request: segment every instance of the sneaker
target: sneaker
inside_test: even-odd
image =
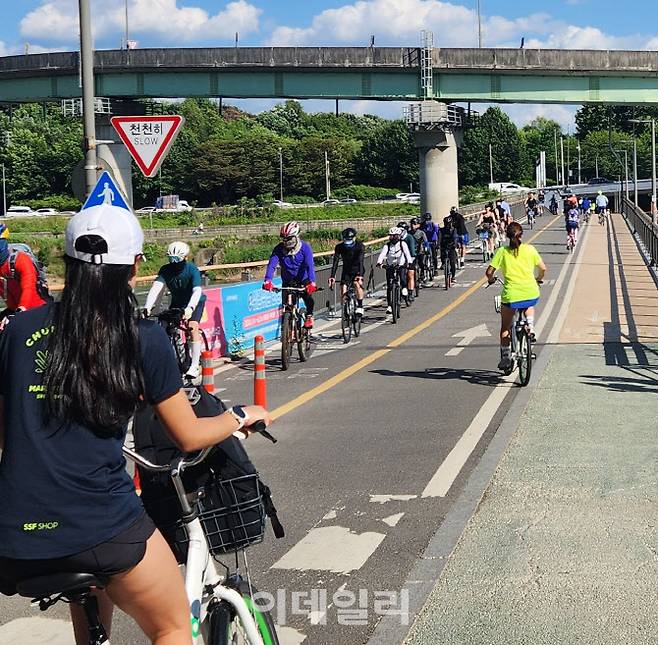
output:
[[[505,372],[511,369],[513,364],[510,356],[504,356],[506,357],[502,357],[498,365],[498,369]]]
[[[311,329],[314,325],[314,321],[312,316],[307,316],[304,323],[304,327],[307,329]]]
[[[390,306],[388,306],[386,310],[387,315],[388,314],[392,314],[392,307]]]
[[[190,378],[193,379],[197,378],[200,374],[200,370],[199,366],[193,367],[195,366],[191,366],[186,373],[185,376]]]
[[[408,289],[405,287],[403,287],[401,292],[403,297],[407,297],[409,294]]]
[[[361,316],[361,318],[364,314],[364,308],[362,307],[357,307],[355,310],[355,315],[357,316]]]

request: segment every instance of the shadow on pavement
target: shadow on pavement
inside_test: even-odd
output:
[[[658,378],[654,378],[652,374],[644,374],[640,371],[627,368],[623,366],[624,370],[637,376],[639,378],[625,377],[619,377],[588,375],[581,375],[581,379],[590,379],[588,380],[582,380],[584,384],[607,389],[614,392],[624,392],[649,393],[658,392]]]
[[[384,369],[375,370],[371,370],[371,373],[383,376],[443,380],[461,380],[473,384],[494,387],[498,385],[502,379],[502,373],[488,370],[454,369],[456,368],[428,368],[421,371],[396,371]]]

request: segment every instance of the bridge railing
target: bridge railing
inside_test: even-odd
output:
[[[634,235],[636,234],[644,247],[645,252],[648,257],[651,266],[658,266],[658,226],[652,223],[651,217],[638,207],[629,199],[621,197],[621,210],[622,214],[629,224]]]

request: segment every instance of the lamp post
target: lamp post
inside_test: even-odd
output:
[[[282,149],[280,146],[278,150],[279,154],[279,169],[280,191],[280,201],[283,202],[284,195],[283,190],[283,160]]]
[[[578,156],[578,185],[582,184],[581,163],[581,146],[579,141],[577,146]]]
[[[651,207],[651,213],[652,223],[655,224],[657,219],[656,204],[656,186],[657,182],[656,173],[656,124],[655,119],[652,118],[648,119],[632,119],[628,121],[631,123],[642,123],[644,124],[651,123],[652,149],[652,184]]]
[[[561,135],[560,139],[561,161],[561,172],[562,184],[566,186],[568,184],[568,180],[565,177],[565,172],[564,149],[564,139]]]
[[[614,149],[614,152],[620,153],[624,153],[624,168],[625,190],[625,195],[627,199],[629,199],[628,172],[628,149]]]
[[[640,206],[639,205],[638,198],[638,180],[637,157],[637,140],[634,135],[633,142],[633,166],[634,188],[634,202],[636,207]]]
[[[80,40],[80,51],[82,75],[82,98],[84,129],[85,171],[85,192],[88,196],[95,186],[97,179],[97,166],[95,120],[94,79],[94,66],[90,6],[89,0],[79,0]]]
[[[493,164],[492,145],[490,142],[489,147],[489,156],[490,178],[490,183],[492,184],[494,183]]]
[[[6,215],[7,211],[6,190],[5,164],[3,162],[2,167],[2,180],[3,202],[3,215]]]
[[[478,48],[482,48],[482,33],[481,10],[481,0],[477,0],[477,6],[478,28]]]
[[[558,185],[560,185],[559,169],[558,162],[558,158],[557,135],[557,130],[558,129],[554,130],[554,147],[555,161],[556,183]]]

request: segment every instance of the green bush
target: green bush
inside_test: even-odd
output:
[[[59,211],[78,211],[81,206],[81,202],[75,198],[67,195],[54,195],[46,197],[32,200],[25,200],[23,203],[31,208],[35,210],[41,208],[53,208]]]
[[[317,203],[316,199],[310,196],[305,196],[295,195],[293,196],[286,196],[285,201],[292,204],[310,204]]]
[[[338,199],[349,198],[357,199],[359,201],[370,201],[381,200],[389,198],[394,198],[396,194],[400,192],[398,189],[385,188],[362,185],[353,185],[343,188],[339,188],[333,191],[333,196]]]

